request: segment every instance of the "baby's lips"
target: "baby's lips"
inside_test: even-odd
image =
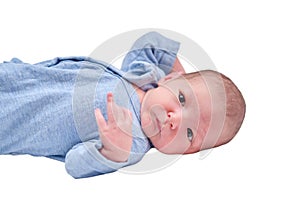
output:
[[[155,105],[151,107],[151,111],[159,121],[160,123],[164,123],[166,121],[167,115],[167,114],[164,108],[160,105]]]
[[[154,123],[152,119],[150,114],[149,113],[145,113],[147,114],[142,115],[142,121],[141,119],[142,127],[142,128],[147,137],[152,137],[156,135],[157,134],[156,127],[153,123]]]

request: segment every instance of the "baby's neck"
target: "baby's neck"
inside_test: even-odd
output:
[[[133,85],[134,88],[139,98],[140,103],[142,103],[144,97],[146,92],[145,92],[135,85]]]

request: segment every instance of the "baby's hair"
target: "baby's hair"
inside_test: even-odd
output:
[[[233,82],[233,81],[223,74],[216,71],[210,70],[202,70],[204,71],[199,71],[186,74],[183,74],[184,78],[186,78],[191,83],[196,85],[199,80],[200,76],[205,82],[211,95],[218,98],[218,96],[226,96],[223,97],[225,104],[225,112],[226,114],[223,127],[222,132],[212,146],[214,147],[222,145],[228,143],[236,134],[239,130],[241,126],[245,116],[246,106],[245,101],[240,91],[237,86]]]

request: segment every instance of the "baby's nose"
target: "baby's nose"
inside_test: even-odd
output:
[[[178,125],[179,121],[178,122],[178,118],[174,112],[168,112],[167,115],[167,122],[169,125],[171,129],[176,129]]]

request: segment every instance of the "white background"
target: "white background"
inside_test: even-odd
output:
[[[159,28],[172,30],[181,33],[195,41],[209,54],[219,71],[231,77],[243,93],[247,104],[247,112],[244,124],[236,138],[230,143],[214,150],[207,158],[200,160],[198,154],[184,156],[176,163],[164,170],[155,173],[143,175],[129,175],[118,172],[92,178],[77,180],[73,179],[65,172],[63,163],[44,158],[36,158],[28,156],[0,156],[0,199],[157,199],[255,199],[262,198],[273,199],[299,199],[300,172],[298,129],[299,119],[299,76],[296,71],[300,63],[300,32],[299,28],[300,10],[297,1],[213,1],[192,1],[164,1],[160,0],[142,1],[102,1],[106,3],[87,1],[19,1],[9,0],[0,2],[0,61],[9,60],[13,57],[17,57],[26,62],[33,63],[50,59],[55,57],[72,55],[87,56],[100,44],[115,35],[138,28]]]

